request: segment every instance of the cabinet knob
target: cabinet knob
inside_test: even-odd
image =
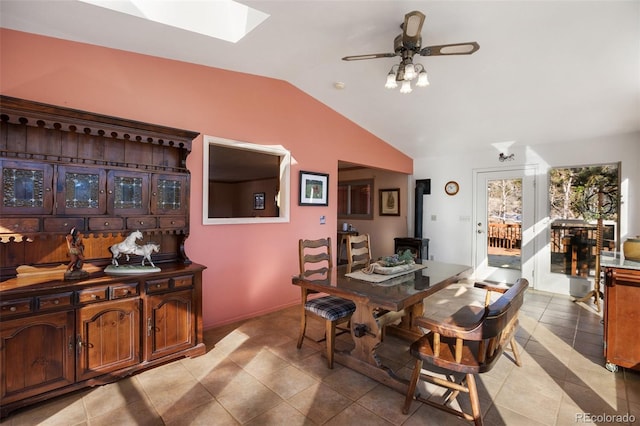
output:
[[[109,226],[109,222],[105,222],[104,225],[105,226]]]
[[[51,190],[51,188],[46,188],[45,190],[48,192],[52,191]]]
[[[156,192],[153,192],[152,195],[153,196],[155,197],[157,194]]]
[[[63,225],[65,227],[69,226],[67,225],[69,224],[65,222]]]
[[[144,221],[140,221],[140,223],[139,221],[140,225],[144,225]]]
[[[58,299],[55,299],[53,302],[54,305],[58,305],[60,303]]]
[[[14,312],[18,309],[14,306],[11,306],[10,309],[11,312]]]
[[[156,288],[160,288],[161,286],[161,284],[156,284]]]
[[[172,220],[171,223],[173,226],[176,222]]]
[[[94,301],[96,299],[99,297],[95,294],[92,294],[91,297]]]
[[[108,194],[113,194],[113,192],[114,191],[110,190],[109,189]]]

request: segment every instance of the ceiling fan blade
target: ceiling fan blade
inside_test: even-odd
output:
[[[460,43],[441,45],[429,46],[425,47],[418,52],[422,56],[454,55],[466,55],[471,54],[477,51],[480,47],[477,42],[468,42],[464,43]]]
[[[425,19],[425,15],[418,11],[413,11],[406,14],[402,28],[403,30],[403,45],[409,49],[419,47],[421,40],[421,33],[423,24]]]
[[[347,61],[359,60],[372,59],[379,58],[394,57],[398,55],[395,53],[380,53],[378,54],[368,54],[362,55],[346,56],[341,59]]]

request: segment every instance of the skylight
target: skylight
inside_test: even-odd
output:
[[[238,41],[269,17],[267,14],[231,0],[168,0],[164,1],[154,0],[81,0],[79,1],[141,18],[234,43]]]

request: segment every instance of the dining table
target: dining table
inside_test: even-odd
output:
[[[423,302],[426,298],[470,275],[472,269],[470,266],[429,260],[418,260],[414,267],[402,274],[393,274],[388,276],[368,276],[361,271],[348,273],[346,265],[335,267],[321,273],[293,276],[291,284],[315,291],[352,300],[357,307],[350,320],[350,331],[354,345],[350,351],[335,351],[334,359],[337,363],[350,368],[401,392],[406,392],[408,381],[397,375],[392,368],[384,365],[377,352],[382,342],[384,327],[384,336],[390,334],[412,342],[423,335],[419,328],[413,325],[413,319],[424,314],[430,307]]]

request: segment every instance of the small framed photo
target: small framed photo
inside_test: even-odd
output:
[[[380,216],[400,216],[400,192],[399,188],[394,188],[392,189],[379,189],[379,212]]]
[[[299,206],[328,206],[328,195],[329,175],[327,174],[317,173],[304,171],[300,171]]]
[[[264,191],[259,193],[254,193],[253,196],[254,197],[253,208],[255,210],[264,210],[265,208],[265,195]]]

